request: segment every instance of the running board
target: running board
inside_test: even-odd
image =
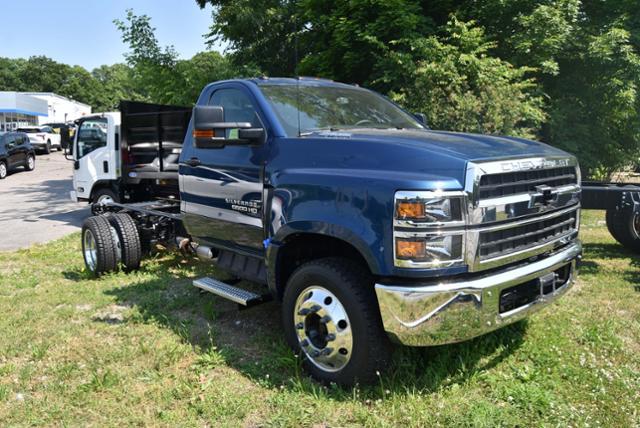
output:
[[[271,300],[271,295],[269,294],[262,295],[230,285],[215,279],[206,277],[192,281],[194,286],[241,305],[247,307],[251,306]]]

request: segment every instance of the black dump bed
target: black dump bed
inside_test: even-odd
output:
[[[155,104],[127,101],[122,101],[120,105],[121,119],[121,132],[122,174],[124,181],[133,184],[137,184],[148,181],[156,186],[177,187],[178,173],[178,161],[186,132],[192,112],[192,108],[188,107]]]

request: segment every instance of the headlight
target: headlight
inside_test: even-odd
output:
[[[399,191],[395,193],[394,218],[394,243],[395,265],[399,267],[424,268],[441,268],[464,264],[465,227],[465,197],[463,191]]]
[[[462,196],[444,196],[435,192],[424,192],[424,197],[405,194],[399,191],[396,195],[396,201],[395,216],[396,220],[412,222],[439,224],[454,223],[463,221],[462,210]]]
[[[409,267],[414,267],[421,265],[426,267],[433,266],[445,267],[463,262],[463,249],[464,237],[462,233],[457,234],[429,234],[422,236],[405,237],[401,236],[397,236],[395,241],[396,261],[400,266]]]

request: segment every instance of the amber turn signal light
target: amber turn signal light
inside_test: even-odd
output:
[[[424,202],[399,202],[397,205],[397,218],[404,219],[408,218],[412,218],[416,219],[425,217],[425,206]]]
[[[425,243],[421,241],[397,240],[396,243],[396,257],[404,259],[420,259],[425,257]]]
[[[214,131],[213,129],[209,130],[200,130],[194,129],[193,132],[193,137],[196,138],[213,138],[214,136]]]

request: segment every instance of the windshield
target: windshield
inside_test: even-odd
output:
[[[261,85],[261,89],[277,115],[286,132],[289,137],[307,134],[322,130],[338,130],[358,128],[393,129],[402,129],[406,128],[417,129],[424,128],[414,118],[386,99],[370,91],[354,87],[294,85]],[[300,111],[298,115],[298,104]]]
[[[37,133],[42,132],[41,129],[37,128],[19,128],[18,127],[17,132],[32,133]]]

